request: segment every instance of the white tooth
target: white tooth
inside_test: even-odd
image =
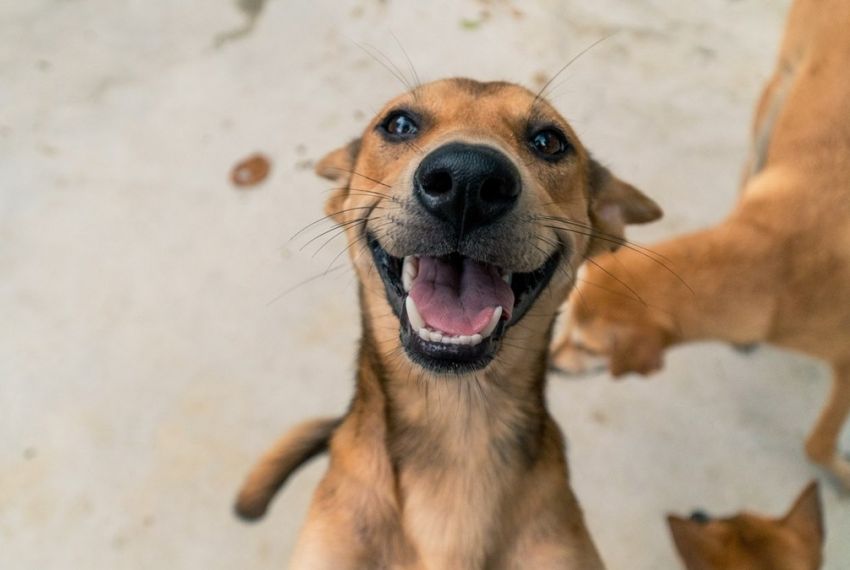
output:
[[[408,256],[403,259],[402,276],[402,281],[403,287],[406,292],[410,291],[412,284],[418,273],[418,260],[413,256]]]
[[[500,305],[494,312],[488,325],[479,333],[482,338],[486,338],[490,336],[498,324],[502,314],[503,309]]]
[[[502,275],[502,279],[508,284],[510,285],[512,281],[512,273],[506,273]]]
[[[420,337],[421,338],[426,341],[430,341],[430,334],[428,330],[423,327],[418,329],[418,333]]]
[[[474,346],[478,344],[483,340],[481,335],[479,334],[475,334],[468,338],[470,338],[469,345]]]
[[[443,338],[441,333],[435,331],[431,331],[430,334],[430,340],[433,342],[440,342]]]
[[[408,295],[405,301],[405,305],[409,322],[414,330],[424,329],[425,323],[418,310],[412,297]]]
[[[459,344],[459,337],[455,336],[451,337],[444,337],[443,342],[453,345],[455,345]]]

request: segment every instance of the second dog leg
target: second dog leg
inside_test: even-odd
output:
[[[805,450],[809,458],[826,469],[839,480],[846,489],[850,490],[850,462],[838,452],[838,441],[843,427],[850,411],[850,364],[836,364],[833,370],[833,382],[829,398],[806,442]]]

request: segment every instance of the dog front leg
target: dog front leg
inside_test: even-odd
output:
[[[298,539],[289,567],[290,570],[358,570],[371,567],[365,557],[362,547],[344,523],[342,526],[320,514],[320,517],[310,516]]]
[[[833,367],[833,381],[829,398],[806,442],[805,450],[808,456],[813,462],[823,467],[832,475],[837,478],[844,488],[850,490],[850,462],[838,452],[838,442],[842,429],[850,412],[850,364],[838,364]]]

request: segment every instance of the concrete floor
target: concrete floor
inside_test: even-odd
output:
[[[336,239],[321,251],[289,236],[320,215],[327,184],[313,176],[309,163],[354,136],[378,107],[402,86],[356,44],[372,45],[403,66],[397,35],[425,80],[451,75],[518,81],[533,86],[595,40],[614,33],[565,71],[554,99],[594,153],[658,200],[668,212],[664,221],[631,234],[642,243],[719,220],[733,203],[755,98],[772,65],[787,2],[762,0],[634,0],[492,2],[304,1],[139,2],[32,0],[0,3],[0,518],[0,569],[134,568],[211,569],[284,567],[311,494],[326,465],[320,460],[296,477],[261,525],[242,525],[229,514],[232,498],[248,466],[288,425],[319,414],[338,414],[349,400],[357,324],[351,273],[347,269],[290,291],[295,284],[325,270],[345,244]],[[827,373],[819,364],[766,348],[745,356],[715,344],[673,350],[664,372],[651,380],[551,380],[550,405],[569,437],[574,485],[610,569],[677,568],[662,514],[702,505],[719,514],[746,507],[779,514],[816,471],[802,459],[802,441],[826,393]],[[828,569],[850,566],[850,502],[826,485]],[[259,149],[274,160],[269,181],[253,190],[234,190],[227,177],[234,162]]]

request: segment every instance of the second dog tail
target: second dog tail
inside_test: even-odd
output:
[[[322,418],[306,421],[292,428],[269,449],[253,467],[241,488],[235,504],[235,512],[242,519],[252,521],[262,517],[276,493],[296,470],[311,459],[326,451],[331,437],[344,418]]]

